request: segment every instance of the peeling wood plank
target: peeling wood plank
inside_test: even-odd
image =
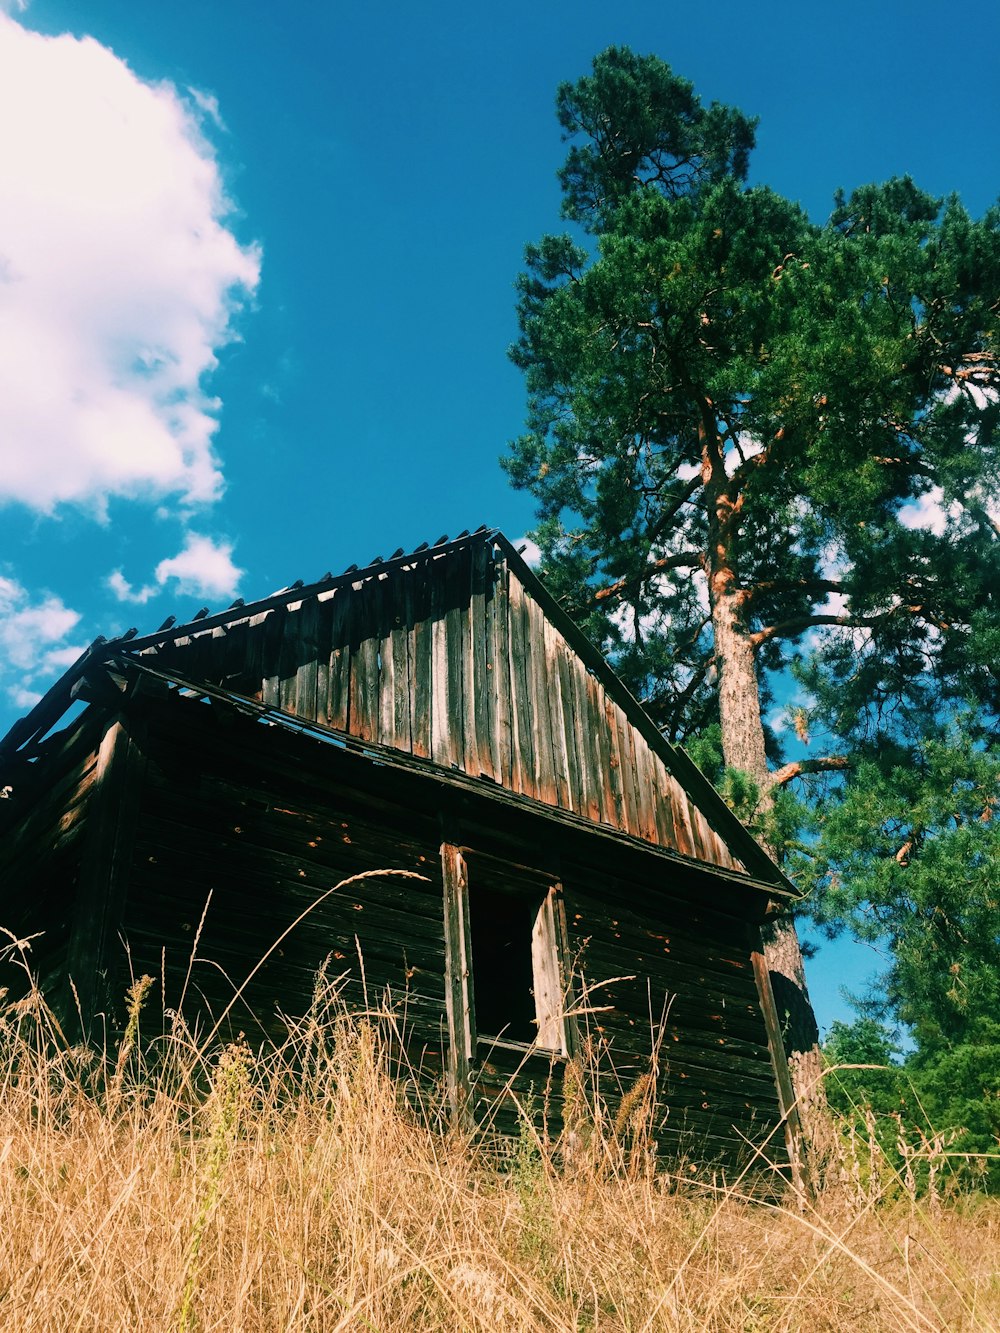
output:
[[[448,1031],[447,1074],[452,1112],[458,1125],[467,1125],[469,1120],[470,1060],[474,1057],[473,1035],[475,1022],[470,974],[471,944],[468,904],[468,877],[464,858],[458,846],[444,841],[440,849],[442,873],[446,953],[445,981]]]
[[[76,984],[81,1016],[86,1031],[99,1012],[118,1002],[115,985],[117,935],[127,894],[145,766],[138,724],[119,717],[110,723],[101,741],[87,821],[85,846],[67,958],[67,974]]]
[[[487,614],[487,600],[491,590],[489,586],[492,572],[491,549],[483,544],[472,549],[470,604],[470,649],[466,682],[467,698],[471,700],[470,734],[473,738],[471,767],[467,756],[467,769],[473,776],[482,775],[499,781],[499,767],[493,731],[494,727],[492,652]]]
[[[296,628],[296,644],[295,711],[297,716],[315,721],[317,717],[319,620],[319,604],[314,597],[303,602],[298,613]]]
[[[535,721],[531,704],[530,642],[522,585],[516,577],[510,577],[508,586],[510,635],[509,647],[513,730],[512,744],[517,766],[517,790],[527,795],[535,795],[537,791],[537,767],[534,734]]]
[[[543,674],[549,705],[555,802],[562,808],[570,809],[572,799],[570,786],[567,730],[559,661],[564,642],[545,616],[541,616],[544,663]]]
[[[396,675],[396,658],[393,652],[393,590],[391,578],[387,575],[375,581],[375,596],[377,601],[378,665],[378,686],[376,739],[382,744],[394,748],[398,747],[398,735],[396,723],[397,694],[407,692],[406,680],[398,681]]]
[[[582,816],[586,814],[586,786],[582,762],[582,742],[578,732],[576,702],[573,675],[576,666],[574,657],[567,649],[560,635],[560,644],[556,659],[556,669],[558,677],[561,716],[565,743],[567,783],[567,808]]]
[[[316,654],[315,719],[318,724],[324,726],[331,725],[329,713],[330,699],[330,677],[331,669],[333,605],[335,598],[328,597],[323,599],[316,598]]]
[[[279,608],[269,614],[263,625],[262,680],[262,702],[267,706],[280,707],[280,674],[279,665],[285,625],[288,615],[286,608]]]
[[[804,1152],[802,1128],[797,1102],[785,1053],[779,1017],[759,929],[748,930],[753,968],[766,1030],[781,1113],[784,1121],[786,1146],[791,1167],[793,1184],[797,1192],[809,1198],[814,1197]]]
[[[429,567],[430,603],[431,691],[431,759],[445,768],[451,768],[455,761],[453,727],[450,711],[448,664],[448,649],[445,588],[440,569],[434,567],[435,562]]]
[[[411,628],[410,638],[411,716],[412,753],[423,758],[430,758],[432,753],[431,715],[432,710],[432,636],[430,620],[431,606],[427,562],[418,565],[408,572],[406,584],[407,623]]]
[[[615,807],[611,783],[610,762],[611,758],[609,733],[606,724],[606,718],[604,706],[604,691],[596,678],[588,674],[587,678],[589,711],[593,721],[599,780],[598,788],[601,811],[601,822],[611,825],[616,825]]]
[[[614,700],[608,698],[609,725],[613,732],[615,748],[619,763],[618,775],[622,793],[621,822],[620,826],[622,830],[631,833],[637,826],[637,816],[634,755],[631,743],[631,730],[621,710]]]
[[[364,740],[375,740],[377,736],[379,673],[376,607],[374,601],[378,589],[373,580],[354,587],[351,616],[350,725],[351,733]]]
[[[488,608],[489,617],[492,688],[495,705],[493,728],[496,751],[496,773],[500,784],[512,790],[520,790],[520,762],[516,747],[513,700],[513,684],[510,645],[509,571],[504,561],[497,559],[494,563],[494,582]]]
[[[350,731],[350,671],[351,657],[350,628],[353,593],[349,586],[339,587],[330,602],[330,621],[331,649],[329,670],[327,715],[330,726],[343,732]]]
[[[553,754],[553,728],[550,684],[546,669],[545,630],[545,619],[533,598],[525,592],[523,604],[526,612],[527,641],[530,649],[530,691],[535,722],[533,730],[537,760],[537,797],[549,804],[559,805],[555,777],[555,762]]]
[[[411,575],[396,569],[388,578],[388,607],[391,620],[389,650],[391,654],[394,685],[392,729],[394,746],[404,751],[412,752],[412,670],[406,602],[405,582]]]

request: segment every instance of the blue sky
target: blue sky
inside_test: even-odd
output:
[[[517,538],[531,524],[531,501],[507,488],[496,459],[524,419],[524,386],[504,354],[516,334],[513,285],[524,243],[559,227],[555,172],[564,152],[552,109],[556,83],[585,74],[593,55],[614,42],[663,56],[708,99],[730,102],[761,118],[752,174],[825,217],[834,190],[909,171],[926,190],[958,193],[976,215],[997,200],[1000,9],[987,4],[965,23],[923,0],[796,4],[563,3],[345,5],[175,0],[169,5],[0,0],[0,734],[92,638],[247,597],[487,521]],[[826,945],[809,975],[822,1026],[845,1012],[839,985],[860,986],[872,955]]]

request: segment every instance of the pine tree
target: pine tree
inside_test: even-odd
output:
[[[520,337],[510,353],[527,378],[529,426],[505,460],[512,483],[537,497],[543,571],[553,591],[605,650],[669,737],[686,743],[717,731],[726,770],[735,775],[776,855],[783,853],[770,811],[781,789],[807,776],[849,767],[856,728],[845,726],[828,752],[785,765],[765,723],[772,682],[811,645],[821,660],[801,669],[881,727],[932,679],[936,704],[978,691],[979,701],[998,705],[998,549],[1000,210],[973,221],[956,198],[941,203],[904,178],[837,196],[829,221],[818,226],[794,203],[747,179],[755,123],[735,108],[702,105],[692,87],[659,59],[612,47],[594,60],[592,74],[557,90],[557,114],[570,148],[561,174],[563,214],[573,231],[529,245],[519,288]],[[767,948],[773,973],[785,976],[792,1049],[816,1049],[794,925],[778,923]]]

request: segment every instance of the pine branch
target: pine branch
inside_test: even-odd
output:
[[[833,593],[843,593],[846,585],[842,581],[818,577],[814,578],[762,580],[744,591],[743,600],[746,604],[752,604],[759,596],[771,594],[780,594],[798,591],[807,591]]]
[[[597,590],[594,595],[594,601],[602,601],[626,591],[632,593],[639,591],[646,580],[652,575],[667,569],[688,568],[704,568],[704,555],[699,552],[682,552],[666,557],[662,557],[645,565],[638,575],[629,575],[604,588]]]
[[[803,615],[771,626],[767,626],[749,635],[748,640],[754,650],[773,638],[794,638],[814,627],[829,626],[876,629],[901,615],[908,615],[940,630],[946,632],[954,627],[952,623],[939,620],[930,615],[927,608],[921,604],[898,605],[881,614],[868,616],[821,614]]]
[[[769,790],[783,787],[798,778],[810,774],[821,772],[842,771],[850,766],[849,756],[839,755],[831,755],[790,762],[774,772],[771,776]]]

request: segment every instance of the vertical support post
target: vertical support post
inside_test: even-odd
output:
[[[447,1076],[450,1103],[455,1124],[464,1129],[471,1128],[470,1091],[470,1063],[473,1056],[474,1019],[471,986],[471,938],[469,918],[467,865],[460,848],[451,842],[442,842],[441,847],[446,963],[445,987],[448,1028]]]
[[[748,929],[752,963],[778,1094],[778,1101],[784,1127],[786,1145],[791,1171],[793,1187],[800,1200],[814,1197],[806,1159],[802,1125],[784,1046],[777,1006],[775,1000],[759,927],[752,926]]]
[[[565,1054],[570,1058],[576,1058],[580,1052],[580,1040],[577,1022],[574,1014],[575,1002],[572,968],[572,958],[562,881],[555,881],[550,894],[553,918],[555,949],[561,986],[561,1011]]]
[[[116,974],[115,955],[125,902],[137,823],[145,759],[133,720],[123,715],[110,719],[99,746],[95,777],[86,817],[86,831],[76,905],[67,954],[67,972],[76,989],[85,1040],[98,1013],[105,1012],[114,998],[112,992]],[[69,1013],[73,1008],[71,997],[67,996]]]

